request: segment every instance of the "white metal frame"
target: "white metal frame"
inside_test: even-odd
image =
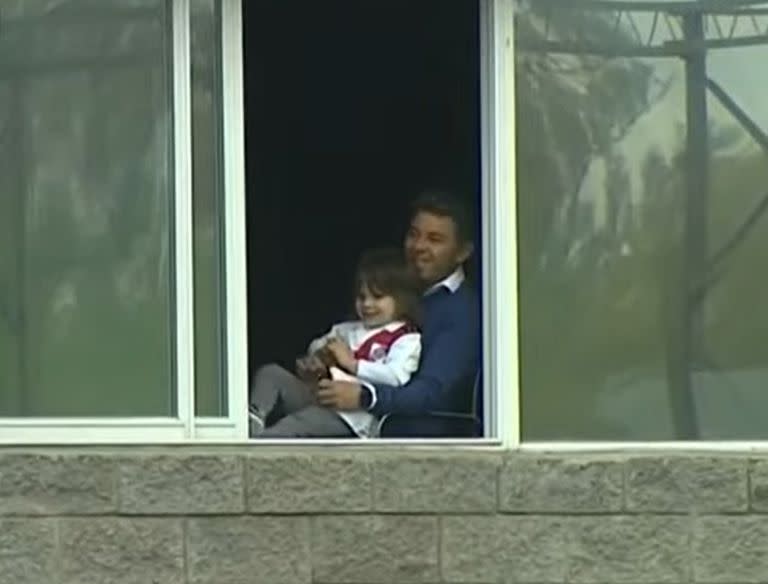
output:
[[[247,435],[246,420],[237,413],[246,411],[247,372],[247,349],[245,337],[246,309],[244,269],[245,259],[242,111],[240,0],[222,0],[222,20],[227,34],[222,35],[222,62],[229,65],[224,68],[225,123],[226,255],[227,291],[226,308],[229,397],[229,418],[196,418],[195,412],[194,261],[192,178],[192,148],[190,0],[172,0],[171,30],[173,150],[174,197],[173,212],[175,354],[173,358],[177,417],[105,418],[0,418],[0,444],[49,444],[186,443],[237,439]]]
[[[482,208],[483,328],[483,376],[485,437],[472,439],[383,439],[369,440],[349,439],[266,440],[250,441],[261,446],[272,445],[310,447],[336,445],[355,447],[407,446],[411,448],[452,447],[470,448],[515,448],[519,443],[518,392],[517,270],[516,251],[515,151],[514,114],[515,107],[512,0],[478,0],[480,5],[481,47]]]
[[[486,256],[483,260],[485,286],[488,290],[485,297],[484,326],[485,335],[483,368],[487,378],[485,419],[493,421],[492,428],[505,448],[515,448],[520,442],[519,390],[517,229],[515,130],[515,98],[513,0],[484,0],[480,5],[485,40],[483,54],[488,61],[483,66],[485,95],[482,102],[487,114],[482,117],[484,176],[483,210],[484,214],[483,233]]]
[[[228,418],[198,418],[198,440],[223,440],[246,439],[248,432],[246,412],[248,395],[247,293],[244,121],[242,34],[241,0],[222,0],[222,45],[221,50],[223,95],[224,193],[224,223],[225,275],[226,371]]]
[[[175,307],[176,387],[178,416],[183,425],[185,439],[195,439],[195,392],[194,287],[194,243],[192,164],[192,138],[190,0],[174,0],[172,5],[173,15],[173,60],[174,180],[174,197],[175,271]]]

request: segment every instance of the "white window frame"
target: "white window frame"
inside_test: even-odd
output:
[[[247,440],[248,351],[247,346],[247,290],[242,22],[241,16],[242,0],[222,0],[222,82],[224,165],[224,212],[226,363],[228,417],[196,417],[195,412],[192,163],[190,0],[173,0],[173,85],[175,284],[176,354],[174,360],[178,410],[176,418],[0,418],[0,444],[244,444],[301,448],[339,445],[358,447],[406,446],[416,448],[447,447],[490,450],[504,449],[537,452],[580,452],[682,450],[755,452],[768,450],[768,442],[521,442],[519,362],[516,176],[514,0],[479,0],[481,23],[481,74],[483,341],[484,416],[486,437],[474,439],[377,439]]]
[[[225,187],[226,325],[228,333],[226,341],[229,416],[219,418],[197,417],[195,413],[194,260],[192,177],[191,43],[190,0],[172,0],[171,31],[174,202],[173,214],[174,260],[175,353],[173,357],[177,413],[174,417],[59,417],[0,418],[0,444],[146,444],[232,441],[247,435],[247,420],[238,413],[246,411],[247,397],[246,293],[244,280],[245,262],[243,109],[242,105],[240,0],[222,0],[222,26],[229,34],[222,34],[222,63],[232,61],[236,66],[224,68],[223,82],[225,133]]]
[[[515,403],[502,406],[514,417],[514,429],[509,429],[510,434],[503,444],[508,448],[533,453],[635,453],[673,451],[755,453],[768,451],[768,440],[736,441],[701,440],[697,441],[524,441],[521,435],[519,365],[515,365],[513,373],[511,366],[503,386]],[[497,70],[496,74],[500,80],[506,75],[510,78],[502,83],[504,87],[498,97],[507,104],[497,119],[501,125],[506,125],[505,129],[495,129],[507,135],[515,135],[514,44],[514,29],[512,25],[514,13],[514,0],[492,0],[496,6],[496,14],[504,20],[503,24],[497,23],[496,28],[507,38],[506,45],[496,43],[496,55],[505,61],[502,71]],[[514,201],[512,212],[516,212],[517,188],[514,172],[516,161],[515,142],[498,149],[496,153],[507,167],[507,177],[500,177]],[[509,256],[505,259],[509,264],[517,258],[517,238],[513,241],[504,243],[502,247]],[[516,313],[510,327],[515,329],[515,340],[506,340],[510,349],[514,343],[516,359],[518,354],[518,322]],[[514,288],[515,307],[518,305],[516,288]],[[496,361],[497,370],[500,364]]]
[[[138,418],[0,418],[0,444],[146,444],[255,443],[247,438],[248,353],[247,348],[247,307],[243,75],[241,0],[222,0],[222,71],[224,168],[224,229],[225,269],[227,417],[199,417],[195,416],[194,261],[193,237],[190,0],[172,0],[174,178],[175,316],[176,353],[174,357],[178,412],[176,417]],[[516,211],[514,185],[514,100],[512,0],[479,0],[481,14],[482,124],[483,336],[484,402],[485,438],[468,439],[330,439],[257,441],[260,445],[320,446],[335,445],[361,446],[408,445],[421,447],[453,445],[474,448],[515,447],[519,444],[517,330],[517,281],[516,252]]]
[[[286,446],[315,447],[344,445],[355,447],[408,446],[416,448],[452,446],[473,449],[517,448],[519,444],[518,397],[517,262],[509,259],[517,257],[516,210],[515,192],[514,73],[513,5],[511,0],[478,0],[480,13],[481,105],[481,132],[482,186],[481,199],[483,306],[483,350],[484,438],[437,438],[361,440],[357,438],[250,440],[251,444],[262,446]]]

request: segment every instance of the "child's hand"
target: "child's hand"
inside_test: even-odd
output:
[[[351,349],[344,341],[335,338],[328,341],[325,347],[333,356],[339,367],[354,375],[357,371],[357,362]]]
[[[313,357],[323,364],[327,368],[337,365],[335,358],[333,354],[328,348],[326,344],[314,353]]]
[[[310,384],[316,382],[320,379],[327,376],[327,369],[323,363],[320,360],[313,356],[303,357],[296,360],[296,372],[299,378]]]

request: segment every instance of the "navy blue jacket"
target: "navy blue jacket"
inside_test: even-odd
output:
[[[451,418],[431,415],[436,412],[469,413],[472,405],[474,381],[478,373],[480,364],[480,324],[479,305],[476,294],[468,283],[464,282],[454,293],[444,286],[423,298],[422,355],[418,371],[406,385],[399,387],[376,384],[376,402],[370,410],[377,416],[391,415],[382,429],[384,436],[423,437],[427,436],[450,437],[464,434]]]

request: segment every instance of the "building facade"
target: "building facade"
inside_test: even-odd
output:
[[[766,412],[768,312],[761,284],[768,255],[768,99],[768,1],[492,0],[396,2],[374,9],[352,1],[282,3],[276,0],[5,0],[0,7],[0,499],[0,583],[291,583],[752,584],[768,580],[768,478]],[[469,193],[478,215],[476,280],[483,307],[483,364],[476,412],[484,429],[476,438],[249,441],[246,412],[249,375],[268,350],[274,314],[301,312],[296,284],[325,273],[285,258],[318,247],[310,220],[374,241],[391,231],[335,209],[364,189],[377,213],[378,195],[444,177]],[[279,320],[292,335],[339,311],[335,307]],[[310,216],[300,229],[284,217],[289,211]],[[274,294],[261,288],[265,279],[289,282]],[[265,234],[254,261],[252,233]]]

